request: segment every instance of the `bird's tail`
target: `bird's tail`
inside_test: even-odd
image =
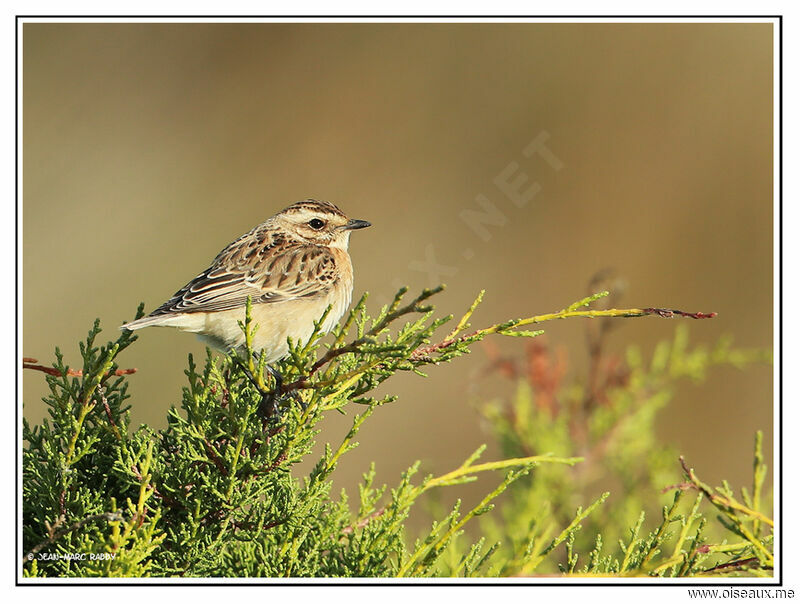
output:
[[[146,327],[153,326],[162,326],[170,324],[170,317],[167,315],[158,315],[154,316],[146,316],[123,325],[118,329],[132,331]]]
[[[205,324],[204,313],[165,313],[167,314],[149,315],[120,326],[120,330],[125,330],[132,331],[146,327],[153,326],[175,327],[183,331],[198,332],[203,330]]]

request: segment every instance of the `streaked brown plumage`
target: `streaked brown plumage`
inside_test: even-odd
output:
[[[327,332],[337,323],[350,304],[353,285],[353,273],[348,248],[350,231],[370,226],[367,221],[349,220],[333,203],[308,199],[291,205],[230,244],[219,253],[210,266],[149,315],[121,327],[132,331],[146,326],[168,326],[195,333],[212,346],[224,350],[243,347],[244,336],[237,322],[243,320],[247,298],[251,298],[253,320],[259,327],[254,338],[254,347],[264,353],[268,363],[282,358],[288,353],[287,336],[296,341],[310,338],[314,321],[319,319],[329,304],[332,308],[322,328]]]

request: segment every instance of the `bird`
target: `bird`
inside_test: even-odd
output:
[[[287,356],[289,351],[288,339],[295,343],[309,341],[316,323],[330,305],[330,309],[319,329],[323,333],[329,333],[339,321],[351,303],[353,288],[353,269],[348,249],[351,231],[371,226],[370,221],[350,219],[332,202],[308,199],[290,205],[226,246],[214,259],[209,267],[176,292],[171,298],[146,316],[122,325],[120,329],[132,331],[151,326],[172,327],[195,334],[208,345],[224,352],[243,352],[246,348],[245,335],[239,324],[245,317],[246,303],[250,299],[252,323],[258,326],[252,338],[252,348],[263,357],[267,366]],[[279,379],[271,367],[270,372]]]

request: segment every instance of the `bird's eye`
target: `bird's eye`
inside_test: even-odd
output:
[[[325,223],[322,219],[314,218],[308,222],[308,225],[312,228],[316,230],[318,230],[324,227]]]

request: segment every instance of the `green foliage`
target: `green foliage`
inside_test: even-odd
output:
[[[489,509],[491,500],[532,467],[544,463],[574,463],[578,460],[537,456],[476,465],[480,450],[457,469],[441,477],[426,476],[414,483],[418,464],[411,466],[394,489],[373,486],[374,468],[366,474],[354,507],[345,493],[332,497],[330,477],[341,457],[356,445],[353,439],[366,419],[392,396],[377,400],[368,393],[395,372],[449,360],[467,351],[468,345],[484,336],[475,335],[426,348],[434,331],[449,319],[433,319],[432,308],[422,304],[439,290],[427,290],[403,306],[404,290],[372,320],[367,316],[363,297],[336,332],[327,353],[316,358],[322,335],[316,330],[309,342],[292,342],[290,356],[277,367],[284,380],[278,415],[266,418],[258,414],[269,394],[264,366],[250,346],[254,329],[248,308],[243,325],[249,345],[244,359],[233,353],[218,359],[209,354],[201,370],[190,356],[181,409],[170,408],[166,429],[157,433],[145,426],[130,429],[125,378],[116,365],[117,355],[136,339],[125,330],[116,342],[98,348],[94,343],[100,330],[97,322],[80,348],[84,368],[75,377],[56,350],[55,374],[47,377],[51,392],[46,401],[50,418],[38,426],[23,426],[24,518],[25,575],[38,576],[427,576],[439,555],[465,522]],[[477,472],[507,470],[506,478],[475,508],[464,513],[457,507],[410,549],[403,528],[411,506],[429,489],[473,480]],[[335,449],[328,445],[308,477],[296,478],[291,467],[311,453],[321,417],[331,410],[342,411],[350,402],[361,406],[349,433]],[[480,562],[475,553],[463,563],[474,571]],[[388,326],[401,317],[412,318],[394,332]]]
[[[505,495],[496,513],[481,520],[480,535],[499,544],[486,572],[498,576],[563,573],[567,575],[684,576],[745,574],[768,577],[772,572],[772,520],[759,511],[763,505],[763,486],[767,472],[761,451],[761,432],[757,433],[752,494],[743,488],[743,505],[736,501],[727,483],[715,490],[702,483],[684,466],[682,480],[677,451],[658,442],[656,431],[659,413],[672,399],[677,382],[687,378],[700,382],[711,368],[718,365],[742,366],[770,358],[767,353],[733,348],[728,338],[711,349],[688,346],[688,331],[681,325],[672,342],[661,342],[647,362],[637,347],[629,347],[624,360],[603,353],[602,328],[590,334],[591,365],[586,383],[562,384],[566,361],[540,344],[532,343],[522,364],[495,358],[495,364],[517,384],[513,398],[479,403],[479,411],[506,456],[533,455],[540,450],[563,456],[580,455],[584,461],[573,468],[549,466],[517,482]],[[450,574],[456,570],[450,561],[467,549],[456,542],[441,560],[440,573]],[[707,517],[709,506],[722,512],[718,523]],[[595,498],[590,510],[581,510],[579,502]],[[661,518],[647,533],[648,519]],[[700,492],[696,498],[685,497],[689,490]],[[553,552],[563,541],[564,549]]]
[[[23,573],[29,577],[153,576],[400,577],[511,575],[555,570],[560,558],[563,573],[690,574],[703,571],[702,557],[726,555],[729,566],[717,568],[767,572],[771,563],[771,520],[759,512],[765,471],[758,461],[753,490],[740,505],[729,491],[712,491],[689,472],[661,526],[642,538],[643,508],[669,473],[653,437],[654,412],[666,403],[667,385],[680,376],[698,377],[711,363],[748,360],[729,347],[704,355],[673,346],[645,369],[631,352],[627,380],[591,393],[610,403],[596,406],[576,387],[567,388],[560,411],[537,400],[537,384],[529,381],[511,403],[486,405],[482,410],[506,455],[501,461],[481,462],[482,446],[459,467],[440,476],[418,476],[418,461],[402,474],[396,486],[374,485],[375,465],[364,474],[356,496],[332,493],[332,474],[368,418],[394,397],[374,398],[373,389],[399,371],[422,372],[423,367],[449,361],[468,352],[471,345],[491,334],[534,337],[542,331],[520,331],[521,326],[564,317],[643,316],[654,309],[618,311],[577,310],[605,294],[594,295],[553,314],[517,319],[465,334],[482,294],[446,338],[431,344],[434,332],[451,318],[436,319],[427,301],[439,287],[404,303],[405,290],[371,319],[363,297],[333,333],[326,352],[318,328],[308,342],[290,342],[290,355],[276,367],[284,381],[279,393],[270,396],[276,386],[250,342],[255,329],[248,307],[242,326],[248,342],[246,354],[208,355],[200,366],[190,357],[180,409],[170,408],[165,429],[131,428],[125,371],[118,368],[117,357],[137,338],[125,330],[115,342],[97,347],[98,321],[80,347],[83,366],[76,376],[57,349],[46,402],[50,418],[35,426],[23,424]],[[472,508],[463,510],[460,502],[437,516],[426,533],[414,540],[405,527],[410,510],[427,492],[476,480],[478,473],[503,472],[500,482]],[[700,534],[699,497],[689,514],[677,512],[681,495],[692,488],[719,507],[737,542],[708,545]],[[300,477],[292,472],[297,463],[311,455],[324,413],[356,411],[351,429],[338,445],[327,445],[311,471]],[[580,495],[595,484],[593,468],[600,464],[623,486],[613,514],[604,513],[607,492],[583,510]],[[604,544],[634,514],[639,518],[617,557],[603,552]],[[588,553],[578,530],[582,525],[599,534]],[[470,542],[464,528],[477,518],[483,535]],[[679,524],[679,538],[668,557],[664,550]]]

